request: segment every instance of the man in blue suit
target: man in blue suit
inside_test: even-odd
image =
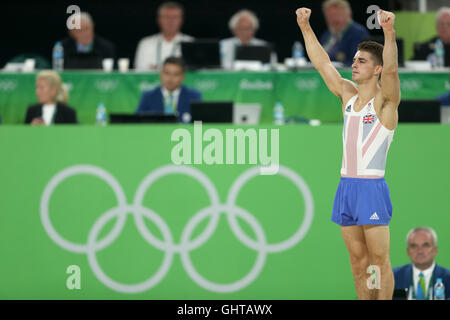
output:
[[[191,114],[190,103],[194,101],[202,101],[202,96],[200,92],[182,85],[182,83],[185,77],[185,67],[182,58],[172,57],[168,57],[164,62],[162,69],[160,73],[161,85],[152,90],[143,93],[138,107],[135,113],[158,112],[168,114],[175,114],[180,122],[190,123],[191,119]]]
[[[332,61],[342,62],[346,66],[351,66],[353,58],[357,50],[357,46],[362,41],[371,38],[364,26],[353,21],[351,8],[349,4],[346,0],[328,0],[323,3],[323,10],[328,29],[320,38],[319,41],[329,56]]]
[[[445,288],[445,298],[450,300],[450,270],[437,265],[434,259],[438,252],[437,243],[437,236],[434,230],[428,227],[417,227],[408,232],[407,239],[407,253],[413,263],[394,268],[393,270],[395,281],[395,289],[408,289],[408,300],[424,300],[433,299],[433,289],[437,279],[441,278]]]

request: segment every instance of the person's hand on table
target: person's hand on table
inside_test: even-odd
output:
[[[34,118],[31,123],[31,125],[35,126],[40,125],[45,125],[45,124],[42,118]]]

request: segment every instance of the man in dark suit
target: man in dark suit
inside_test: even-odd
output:
[[[437,236],[434,230],[428,227],[418,227],[411,230],[407,236],[407,253],[413,263],[397,267],[393,269],[395,281],[395,289],[408,289],[408,300],[424,300],[433,299],[433,288],[438,278],[441,278],[445,288],[445,298],[450,300],[450,270],[437,265],[434,259],[438,252],[437,241]]]
[[[182,85],[182,83],[185,77],[185,67],[182,58],[172,57],[168,57],[164,62],[162,69],[160,73],[161,85],[152,90],[143,93],[138,107],[136,113],[140,114],[148,112],[157,112],[167,114],[175,114],[177,117],[179,122],[184,122],[186,123],[191,121],[191,114],[190,103],[194,101],[202,101],[202,96],[200,92]]]
[[[365,27],[352,20],[352,12],[349,3],[345,0],[328,0],[323,3],[323,10],[328,29],[325,33],[322,34],[319,40],[320,43],[328,54],[332,62],[333,61],[341,62],[347,66],[351,66],[354,56],[357,51],[358,44],[363,40],[371,38]]]
[[[434,52],[437,39],[441,40],[444,47],[444,52],[446,57],[450,55],[450,7],[442,7],[437,11],[436,16],[436,30],[438,35],[427,41],[423,43],[416,43],[414,46],[414,55],[412,60],[427,60],[428,56]]]
[[[94,33],[94,24],[92,18],[88,13],[82,12],[80,15],[80,29],[74,29],[69,31],[69,37],[61,41],[64,49],[64,69],[101,69],[103,59],[107,58],[111,58],[115,59],[115,47],[113,43],[99,36]]]

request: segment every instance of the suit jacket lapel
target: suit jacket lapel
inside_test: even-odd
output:
[[[156,91],[157,98],[159,101],[159,105],[158,105],[160,109],[156,111],[159,111],[164,112],[165,108],[165,103],[164,98],[162,92],[162,86],[159,86],[157,92]]]
[[[410,286],[414,286],[414,282],[411,282],[413,278],[413,271],[412,264],[409,264],[407,268],[406,267],[406,271],[402,280],[404,281],[405,285],[405,287],[409,289]]]

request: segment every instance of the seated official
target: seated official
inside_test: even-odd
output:
[[[430,54],[434,53],[435,46],[438,39],[440,39],[443,45],[444,49],[444,53],[450,51],[450,7],[442,7],[437,11],[436,16],[436,26],[437,36],[423,43],[416,43],[414,46],[414,55],[412,60],[427,60]]]
[[[169,57],[182,57],[180,42],[188,42],[194,40],[194,38],[188,35],[181,33],[183,22],[184,10],[182,5],[176,2],[171,1],[162,3],[157,10],[157,22],[160,32],[156,34],[145,37],[139,41],[136,51],[134,63],[135,69],[139,71],[160,70],[165,59]]]
[[[88,13],[82,12],[80,15],[80,29],[69,30],[69,37],[61,41],[64,51],[64,69],[102,69],[103,67],[102,61],[106,58],[111,58],[115,59],[115,47],[113,43],[99,36],[94,33],[94,23],[91,17]]]
[[[332,61],[340,62],[347,66],[351,66],[353,58],[357,51],[358,44],[362,41],[371,38],[365,27],[358,23],[352,20],[352,11],[349,3],[345,0],[326,0],[322,6],[328,30],[321,35],[319,40],[324,49],[327,53]]]
[[[176,114],[179,122],[191,122],[191,114],[190,103],[194,101],[202,101],[202,96],[200,92],[182,85],[182,83],[185,77],[185,66],[182,58],[170,57],[165,60],[160,75],[161,85],[154,89],[143,93],[136,113],[155,112],[159,112],[167,114]]]
[[[259,27],[259,21],[255,14],[251,11],[243,9],[233,15],[229,21],[229,28],[234,36],[220,41],[221,63],[222,68],[227,69],[232,69],[234,64],[236,47],[241,45],[256,46],[269,45],[266,41],[255,37],[255,34]],[[271,62],[276,62],[277,58],[276,53],[272,51]]]
[[[31,106],[27,110],[25,120],[25,124],[38,125],[44,125],[48,126],[54,124],[76,124],[77,120],[76,111],[72,108],[66,105],[68,98],[67,88],[64,86],[58,73],[48,70],[44,70],[37,75],[36,86],[36,93],[39,103]]]
[[[440,101],[442,107],[443,106],[450,106],[450,91],[436,97],[436,99]]]
[[[441,277],[445,288],[445,298],[450,300],[450,270],[437,265],[434,259],[438,253],[437,240],[437,236],[434,230],[428,227],[418,227],[408,232],[407,239],[407,254],[413,263],[394,268],[393,270],[395,281],[395,289],[408,289],[408,300],[426,300],[433,299],[432,292],[437,279]]]

